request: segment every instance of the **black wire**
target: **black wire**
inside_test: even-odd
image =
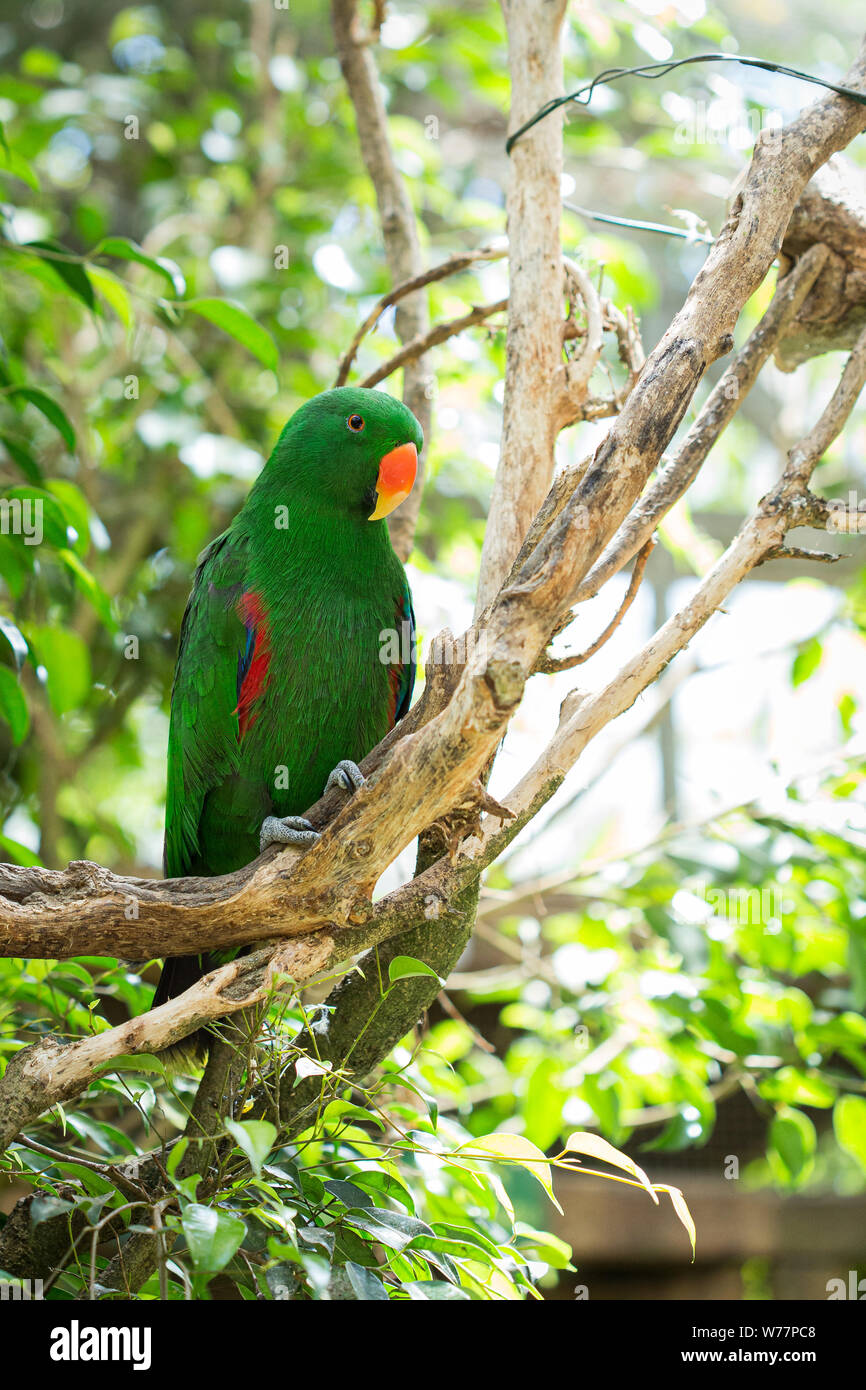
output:
[[[561,106],[574,102],[588,106],[596,87],[608,84],[626,76],[635,75],[655,80],[684,65],[708,62],[731,62],[789,76],[827,89],[839,95],[847,97],[866,106],[866,94],[781,64],[757,58],[726,53],[707,53],[684,58],[626,68],[606,69],[589,83],[574,92],[550,101],[543,106],[506,141],[506,153],[510,154],[515,143],[532,127]]]

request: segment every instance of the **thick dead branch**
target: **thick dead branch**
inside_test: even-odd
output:
[[[563,257],[566,285],[572,299],[576,293],[583,305],[586,318],[585,336],[581,352],[558,369],[555,381],[555,408],[557,432],[579,418],[584,418],[584,408],[588,395],[590,378],[600,358],[603,344],[604,319],[602,303],[588,274],[578,263]]]
[[[612,719],[625,711],[722,604],[729,593],[767,554],[783,544],[787,531],[801,525],[810,508],[809,477],[826,449],[842,429],[866,380],[866,331],[848,360],[836,390],[813,430],[790,452],[788,463],[776,489],[761,500],[759,506],[680,612],[674,615],[602,690],[591,696],[581,696],[580,703],[561,720],[557,733],[535,766],[505,799],[519,817],[522,808],[537,797],[543,786],[570,767],[593,736]],[[492,829],[486,833],[496,839],[499,832]]]
[[[610,545],[578,589],[579,601],[592,597],[640,548],[673,506],[692,484],[715,443],[729,423],[756,381],[757,377],[804,301],[827,259],[827,250],[821,245],[810,249],[787,277],[778,284],[771,304],[743,347],[710,394],[675,457],[664,467],[651,487],[641,498],[620,528]]]
[[[605,726],[627,710],[718,609],[731,591],[769,553],[782,544],[787,531],[801,524],[810,507],[809,478],[824,451],[842,429],[866,380],[866,331],[848,361],[835,392],[812,432],[790,452],[788,464],[775,490],[762,499],[759,506],[699,586],[689,603],[663,625],[634,657],[599,692],[576,692],[564,701],[558,729],[546,750],[504,799],[514,814],[514,820],[504,827],[495,817],[485,817],[478,834],[463,844],[454,862],[440,861],[425,874],[385,898],[373,911],[387,917],[404,909],[413,910],[429,891],[446,900],[453,888],[497,858],[517,832],[549,800],[591,739]]]
[[[791,265],[818,243],[827,247],[830,255],[811,293],[777,345],[775,360],[782,371],[792,371],[802,362],[820,353],[852,347],[866,321],[866,185],[862,168],[841,154],[833,157],[812,179],[794,209],[780,254],[780,275],[787,275]]]
[[[562,150],[562,113],[558,111],[535,127],[514,147],[507,194],[510,288],[502,442],[483,546],[476,612],[480,614],[496,595],[551,484],[559,416],[557,407],[565,375],[562,348],[562,258],[560,246]],[[518,0],[501,0],[508,33],[512,99],[508,130],[516,130],[545,102],[562,94],[561,34],[566,0],[550,0],[544,5],[528,5]]]
[[[618,526],[630,510],[682,418],[707,365],[732,348],[734,326],[742,306],[761,283],[778,250],[793,209],[809,179],[831,154],[844,147],[866,124],[864,108],[835,95],[812,105],[782,131],[759,136],[741,192],[737,195],[727,221],[694,282],[685,303],[647,362],[640,378],[553,531],[537,549],[544,551],[559,544],[556,533],[567,524],[566,513],[582,506],[589,508],[595,524],[587,526],[565,562],[573,577],[569,598],[576,597],[583,579]],[[866,85],[866,44],[846,77],[846,83],[861,91]]]

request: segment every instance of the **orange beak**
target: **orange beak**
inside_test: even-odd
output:
[[[411,492],[417,473],[417,449],[413,441],[398,446],[387,453],[380,461],[379,473],[376,485],[377,501],[375,509],[368,519],[372,521],[384,518],[401,504]]]

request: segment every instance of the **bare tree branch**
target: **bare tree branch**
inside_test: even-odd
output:
[[[503,238],[498,243],[454,255],[444,262],[412,277],[382,296],[359,327],[340,362],[334,386],[339,387],[346,383],[358,349],[365,336],[374,328],[385,311],[405,297],[430,284],[459,273],[480,261],[488,261],[504,258],[508,253],[507,243]]]
[[[714,445],[753,386],[760,372],[801,307],[827,258],[827,249],[819,245],[811,248],[777,287],[770,305],[743,347],[710,394],[675,457],[662,470],[650,489],[643,495],[578,590],[579,601],[592,597],[640,548],[676,502],[690,487]]]
[[[404,347],[362,380],[360,385],[364,387],[374,387],[396,370],[426,353],[429,349],[507,309],[509,300],[503,299],[487,305],[474,306],[470,312],[461,317],[435,326],[426,333],[406,343]]]
[[[560,246],[562,151],[562,113],[558,111],[532,129],[514,148],[507,197],[510,281],[505,395],[501,451],[484,539],[476,612],[480,614],[496,595],[549,488],[553,473],[559,397],[565,378],[562,350],[562,259]],[[562,94],[561,34],[566,0],[549,0],[545,5],[528,5],[519,0],[501,0],[508,34],[512,100],[508,130],[516,130],[544,103]]]
[[[397,284],[422,273],[423,268],[416,220],[405,182],[395,162],[388,137],[387,118],[375,64],[358,13],[357,0],[331,0],[332,23],[340,64],[354,109],[363,159],[375,190],[382,228],[386,258],[393,283]],[[420,422],[429,451],[432,394],[428,369],[422,357],[406,361],[402,399]],[[423,477],[427,449],[419,462],[419,479],[409,499],[388,521],[392,541],[400,559],[406,559],[411,551],[423,487]],[[429,327],[426,298],[421,292],[402,297],[395,319],[396,334],[403,344],[423,336]]]

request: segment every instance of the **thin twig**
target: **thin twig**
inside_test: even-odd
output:
[[[435,326],[428,332],[406,343],[400,350],[361,381],[359,385],[366,388],[372,388],[401,367],[423,355],[427,350],[444,342],[471,327],[483,322],[493,315],[507,309],[508,302],[506,298],[487,305],[474,306],[470,312],[461,317]]]
[[[656,544],[655,538],[651,536],[638,553],[626,593],[620,606],[613,618],[593,644],[582,653],[558,658],[550,655],[546,652],[536,666],[536,672],[550,674],[568,670],[586,662],[606,643],[620,624],[625,614],[631,606],[638,592],[648,560]]]
[[[499,243],[486,246],[468,252],[458,253],[440,264],[403,282],[380,298],[357,330],[340,362],[334,385],[338,387],[345,384],[358,349],[363,339],[374,327],[384,312],[406,296],[428,285],[461,272],[480,261],[489,261],[504,258],[507,254],[507,244]]]

